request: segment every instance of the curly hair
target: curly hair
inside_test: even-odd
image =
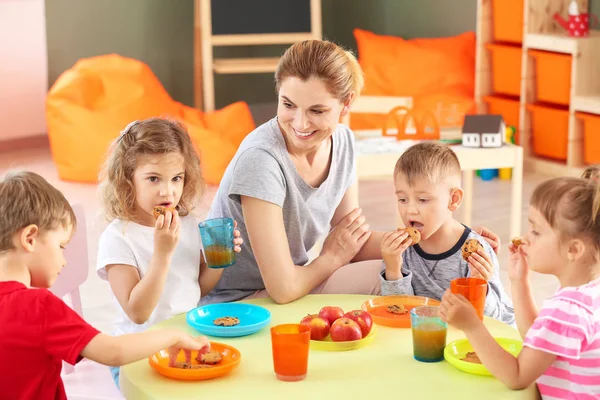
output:
[[[100,174],[100,193],[106,219],[110,221],[117,218],[128,220],[134,220],[136,198],[133,177],[140,158],[147,156],[163,154],[175,152],[181,154],[184,160],[185,174],[183,192],[177,208],[180,216],[188,215],[196,206],[204,190],[204,182],[201,176],[200,159],[185,127],[177,121],[161,118],[151,118],[130,123],[111,146],[103,169]]]

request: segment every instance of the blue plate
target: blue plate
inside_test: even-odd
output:
[[[221,303],[202,306],[194,309],[188,312],[186,318],[188,324],[202,334],[218,337],[236,337],[249,335],[258,332],[269,324],[271,320],[271,313],[266,309],[256,305],[240,303]],[[227,316],[239,318],[240,324],[227,327],[215,325],[213,321],[218,318]]]

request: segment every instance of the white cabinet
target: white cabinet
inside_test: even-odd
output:
[[[0,141],[38,135],[46,133],[45,110],[45,98],[48,88],[48,72],[45,11],[45,0],[0,0]]]

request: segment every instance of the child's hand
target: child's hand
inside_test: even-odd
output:
[[[472,304],[463,296],[454,294],[448,289],[443,296],[440,308],[440,316],[443,321],[454,326],[455,327],[464,331],[469,330],[481,322]]]
[[[178,242],[179,236],[180,219],[177,211],[172,212],[168,211],[164,215],[160,215],[157,219],[155,224],[154,245],[154,249],[155,253],[170,255],[173,253]]]
[[[381,244],[381,249],[382,257],[386,266],[386,280],[396,280],[401,278],[402,256],[403,252],[412,244],[412,240],[409,236],[407,232],[394,230],[395,231],[388,232],[384,234]]]
[[[241,246],[243,243],[243,239],[241,238],[241,234],[239,230],[237,228],[237,221],[234,221],[234,233],[233,231],[234,238],[233,242],[234,246],[234,251],[237,252],[241,252]]]
[[[529,269],[522,250],[521,246],[517,247],[511,243],[509,246],[509,265],[508,274],[510,281],[515,282],[526,281],[528,278]]]
[[[169,366],[173,367],[177,361],[177,357],[180,351],[183,350],[185,357],[185,362],[190,364],[191,360],[191,350],[198,350],[198,354],[202,354],[210,351],[210,343],[206,337],[202,336],[195,338],[190,336],[186,334],[181,333],[181,337],[176,344],[172,346],[168,349],[169,355]]]
[[[493,275],[494,269],[492,261],[488,254],[484,250],[478,249],[476,253],[472,253],[468,260],[471,270],[471,277],[481,278],[487,281],[489,281]]]

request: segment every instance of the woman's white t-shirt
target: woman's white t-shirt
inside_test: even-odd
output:
[[[114,334],[140,332],[155,324],[178,314],[185,313],[196,307],[200,298],[200,289],[198,281],[201,252],[201,241],[196,219],[189,215],[180,218],[180,232],[179,241],[172,257],[163,293],[149,319],[143,324],[139,325],[130,320],[113,294],[113,299],[117,305],[118,313],[114,326]],[[109,224],[100,237],[97,261],[97,273],[101,279],[107,280],[106,265],[119,264],[129,265],[137,269],[142,279],[147,274],[149,265],[154,251],[154,228],[123,220],[115,219]]]

